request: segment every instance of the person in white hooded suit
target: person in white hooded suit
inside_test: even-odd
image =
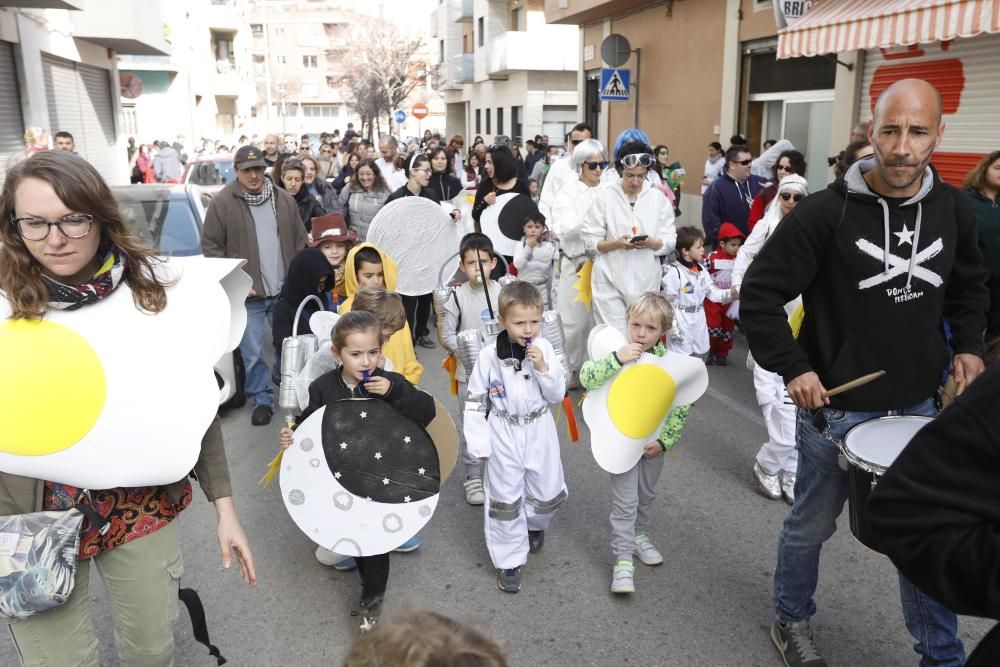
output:
[[[585,217],[582,232],[582,238],[588,254],[595,257],[592,278],[593,311],[597,321],[624,331],[626,326],[626,308],[641,294],[648,291],[658,291],[662,273],[660,258],[674,249],[676,238],[673,207],[661,190],[650,185],[645,176],[655,162],[650,147],[640,142],[630,142],[623,146],[614,165],[622,179],[618,184],[610,185],[600,191]]]
[[[783,378],[779,374],[768,371],[753,363],[754,382],[757,399],[764,416],[768,438],[757,453],[753,468],[759,491],[766,497],[776,500],[783,498],[790,504],[794,501],[794,489],[798,459],[795,445],[796,409],[787,392]],[[768,206],[764,215],[737,254],[732,277],[733,287],[739,292],[748,267],[783,219],[808,192],[808,184],[802,176],[793,173],[784,177],[779,184],[778,193]],[[801,302],[801,296],[785,306],[787,312],[792,313]]]

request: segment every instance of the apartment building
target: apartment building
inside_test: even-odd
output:
[[[119,58],[119,70],[121,75],[123,119],[126,133],[141,142],[184,137],[187,148],[193,148],[202,137],[217,140],[229,145],[235,144],[241,134],[251,134],[248,127],[256,97],[251,62],[251,34],[248,13],[250,0],[173,0],[164,6],[165,31],[172,48],[169,56],[126,55]]]
[[[546,24],[543,0],[442,0],[431,16],[430,40],[437,43],[438,63],[433,85],[444,95],[447,133],[460,133],[468,138],[478,134],[488,137],[499,134],[509,135],[519,144],[537,134],[547,134],[556,142],[579,120],[577,88],[580,58],[578,31],[575,26]]]
[[[75,136],[77,152],[88,160],[111,182],[127,182],[126,135],[124,131],[119,92],[118,54],[167,55],[171,50],[163,35],[162,7],[160,0],[138,3],[124,0],[1,0],[0,5],[0,84],[5,92],[0,98],[0,177],[11,158],[24,150],[23,136],[26,127],[41,127],[51,134],[64,129]]]
[[[363,39],[363,35],[352,34],[358,23],[359,15],[346,6],[308,0],[251,0],[252,64],[257,93],[254,126],[260,133],[271,131],[317,134],[324,131],[345,130],[349,121],[359,127],[360,121],[348,108],[341,90],[340,80],[345,73],[345,56],[357,39]]]

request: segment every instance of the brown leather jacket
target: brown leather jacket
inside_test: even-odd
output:
[[[216,416],[204,436],[200,455],[194,469],[194,473],[203,491],[210,502],[232,495],[232,491],[220,420]],[[0,472],[0,515],[13,515],[41,511],[43,499],[44,481]],[[178,502],[184,489],[185,478],[167,486],[168,493],[174,502]]]

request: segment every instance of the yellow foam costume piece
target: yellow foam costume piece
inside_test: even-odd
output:
[[[577,274],[580,278],[572,285],[577,291],[576,301],[582,302],[587,310],[590,311],[592,306],[592,290],[591,281],[593,265],[593,261],[588,259],[581,267]]]
[[[662,422],[668,412],[676,394],[676,381],[667,371],[658,365],[642,364],[623,368],[612,381],[607,400],[608,412],[614,425],[628,438],[643,438],[654,432]]]

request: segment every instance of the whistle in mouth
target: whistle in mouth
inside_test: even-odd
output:
[[[363,370],[363,382],[366,383],[369,381],[371,376],[369,371],[367,370]]]

